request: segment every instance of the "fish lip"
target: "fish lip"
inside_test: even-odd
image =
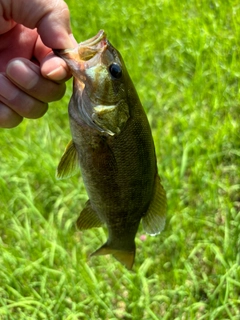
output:
[[[106,50],[108,44],[107,37],[105,31],[101,29],[95,36],[91,38],[79,43],[75,48],[67,49],[55,49],[53,50],[56,55],[59,56],[64,59],[68,60],[72,58],[72,57],[77,58],[78,62],[81,63],[92,60],[96,55],[101,53]]]
[[[106,34],[104,30],[101,29],[95,36],[82,42],[80,42],[79,46],[83,46],[81,47],[88,46],[92,46],[98,44],[102,39],[106,38]]]

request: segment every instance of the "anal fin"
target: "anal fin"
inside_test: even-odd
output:
[[[81,212],[79,217],[77,221],[77,226],[80,230],[84,230],[96,227],[100,227],[103,225],[103,221],[99,218],[97,214],[93,209],[91,205],[90,200],[88,200],[85,205],[84,209]]]
[[[153,236],[158,234],[164,229],[166,217],[166,210],[167,204],[166,193],[160,181],[160,177],[157,175],[155,179],[154,192],[152,200],[149,206],[148,210],[142,219],[143,229],[144,227],[145,232]]]

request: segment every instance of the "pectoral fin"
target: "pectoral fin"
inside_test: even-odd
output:
[[[85,207],[80,214],[80,215],[77,221],[77,225],[80,230],[84,230],[96,227],[100,227],[103,225],[103,221],[99,218],[97,214],[93,209],[91,205],[90,200],[88,200],[85,205]]]
[[[58,166],[57,169],[57,173],[56,175],[58,179],[62,179],[67,178],[73,175],[77,172],[78,166],[78,158],[77,151],[74,144],[72,140],[68,143],[68,144],[62,156]]]
[[[157,175],[155,179],[154,194],[146,215],[142,218],[142,222],[145,232],[153,236],[158,234],[164,229],[166,216],[166,207],[167,203],[165,190],[161,184],[159,176]]]
[[[98,105],[93,108],[94,112],[93,111],[92,117],[93,121],[101,128],[103,132],[105,132],[111,136],[113,136],[120,131],[118,127],[117,127],[114,122],[112,126],[113,119],[114,121],[112,114],[114,114],[117,107],[116,105],[104,106],[106,105]]]
[[[101,131],[106,133],[111,136],[115,136],[113,135],[118,134],[121,132],[130,116],[129,112],[129,108],[127,104],[126,104],[124,100],[120,100],[116,105],[96,105],[93,109],[92,118],[93,122],[101,128]]]

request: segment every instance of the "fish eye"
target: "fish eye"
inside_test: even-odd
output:
[[[120,79],[122,75],[122,70],[120,66],[121,65],[116,64],[118,63],[113,63],[109,66],[109,70],[111,75],[114,79]]]

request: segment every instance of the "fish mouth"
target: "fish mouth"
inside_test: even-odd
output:
[[[71,49],[63,49],[65,50],[58,49],[54,49],[54,53],[64,59],[72,71],[76,70],[76,63],[81,70],[90,68],[91,66],[95,65],[98,59],[99,55],[106,50],[108,45],[107,36],[104,30],[100,30],[95,36],[85,41],[79,43],[75,48]]]
[[[92,46],[97,44],[102,40],[106,38],[106,32],[105,34],[104,30],[100,30],[95,36],[91,38],[80,43],[79,45],[84,47],[85,46]]]
[[[80,43],[78,47],[78,52],[80,60],[85,61],[87,61],[93,58],[96,54],[101,53],[106,49],[107,45],[107,39],[104,30],[100,30],[97,35],[85,41]]]

